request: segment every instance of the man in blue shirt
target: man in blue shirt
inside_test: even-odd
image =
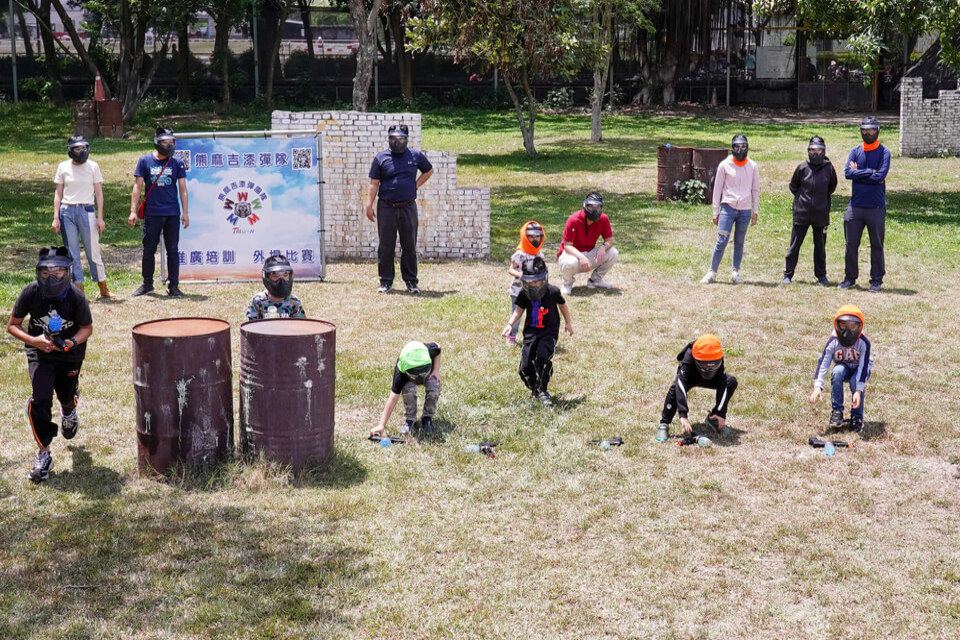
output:
[[[171,297],[184,297],[178,286],[179,268],[178,249],[180,222],[185,230],[189,226],[187,189],[184,163],[173,155],[175,148],[175,136],[170,128],[157,127],[154,142],[156,151],[141,156],[134,171],[135,181],[131,197],[131,210],[127,221],[132,228],[135,224],[140,203],[140,196],[146,183],[143,224],[142,284],[133,292],[133,296],[143,295],[154,290],[153,279],[155,268],[155,254],[162,233],[167,260],[168,282],[168,292]]]
[[[433,175],[433,166],[421,151],[408,148],[408,126],[395,124],[388,129],[389,150],[380,152],[375,156],[369,173],[370,183],[366,208],[366,215],[369,220],[378,224],[379,245],[378,250],[379,293],[391,292],[395,273],[394,259],[398,233],[402,252],[400,263],[402,277],[409,293],[419,294],[417,271],[416,242],[418,223],[416,200],[417,190]],[[374,199],[379,195],[376,212],[373,207]]]
[[[880,144],[878,139],[880,126],[876,118],[867,115],[861,122],[860,131],[863,144],[851,150],[845,169],[845,177],[852,182],[852,195],[844,216],[844,230],[846,242],[845,265],[845,279],[838,285],[842,290],[853,287],[858,277],[858,253],[864,227],[868,230],[871,248],[870,292],[880,292],[885,273],[884,248],[886,206],[885,201],[885,179],[889,171],[891,154],[889,150]]]

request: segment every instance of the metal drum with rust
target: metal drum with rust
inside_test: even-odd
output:
[[[97,136],[98,132],[98,125],[97,102],[90,100],[79,100],[74,105],[74,133],[89,138],[93,138]]]
[[[103,100],[97,102],[97,110],[100,136],[107,138],[119,138],[123,136],[123,100]]]
[[[658,163],[657,200],[669,200],[676,199],[679,194],[678,185],[692,178],[692,147],[665,145],[660,145],[657,150]]]
[[[694,148],[692,154],[693,178],[703,182],[707,187],[705,198],[709,202],[712,196],[713,189],[718,165],[726,158],[729,153],[728,149],[722,148]]]
[[[245,322],[241,327],[240,400],[239,439],[241,452],[248,457],[262,455],[266,458],[289,466],[295,470],[326,461],[333,448],[335,409],[335,388],[336,326],[328,322],[310,319],[266,319]]]
[[[201,466],[223,458],[232,450],[233,429],[232,369],[229,322],[207,318],[171,318],[140,323],[133,328],[133,372],[137,415],[138,463],[141,472],[165,473],[172,469]]]

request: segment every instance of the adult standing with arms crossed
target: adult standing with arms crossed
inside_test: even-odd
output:
[[[179,278],[179,263],[178,248],[180,224],[186,229],[189,225],[187,188],[184,163],[173,155],[175,148],[175,136],[170,128],[157,127],[154,141],[156,151],[141,156],[134,171],[135,181],[131,196],[131,208],[128,222],[132,229],[138,217],[143,217],[142,284],[133,292],[132,296],[141,296],[154,290],[155,254],[162,234],[167,260],[168,282],[168,292],[171,297],[180,298],[184,295],[178,286]],[[146,193],[143,203],[140,202],[140,195],[146,183]]]
[[[416,202],[417,192],[433,174],[433,166],[420,150],[408,148],[408,127],[402,124],[391,126],[388,130],[389,149],[378,153],[373,160],[369,174],[370,182],[366,207],[366,216],[372,222],[377,222],[379,239],[378,252],[379,293],[391,292],[395,275],[395,252],[398,233],[402,252],[400,263],[402,277],[410,294],[419,294],[416,249],[418,214]],[[377,198],[377,209],[372,205]]]
[[[830,220],[831,196],[836,189],[838,181],[836,172],[825,152],[825,141],[819,136],[813,136],[808,143],[808,161],[798,164],[788,187],[794,195],[793,208],[793,224],[789,249],[785,261],[785,268],[782,284],[790,284],[794,276],[800,250],[808,229],[812,226],[814,249],[814,274],[820,284],[826,286],[830,285],[826,275],[826,254],[825,250],[826,230]]]
[[[858,277],[858,253],[864,227],[868,230],[871,248],[870,291],[880,292],[885,271],[884,246],[886,208],[885,199],[885,179],[889,171],[891,152],[878,141],[880,126],[876,117],[868,116],[861,119],[860,132],[863,143],[851,150],[845,169],[845,178],[853,183],[850,202],[844,214],[844,229],[846,242],[845,259],[845,279],[838,285],[842,290],[853,287]]]

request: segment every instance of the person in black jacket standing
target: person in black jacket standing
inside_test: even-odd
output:
[[[808,160],[797,165],[789,186],[790,190],[794,195],[793,208],[793,225],[789,249],[786,258],[782,284],[791,284],[801,248],[809,227],[813,227],[814,255],[814,273],[819,283],[825,286],[831,285],[826,274],[826,254],[825,250],[826,230],[830,220],[831,195],[835,192],[838,182],[836,171],[830,161],[826,156],[824,140],[819,136],[813,136],[808,143]]]

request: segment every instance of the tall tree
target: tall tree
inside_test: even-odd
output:
[[[201,7],[213,18],[215,25],[215,38],[214,45],[213,66],[219,69],[221,80],[221,103],[228,109],[231,105],[230,66],[231,55],[229,47],[229,36],[232,29],[243,21],[245,13],[244,0],[205,0]]]
[[[374,0],[370,5],[364,0],[349,0],[349,14],[357,35],[358,43],[356,55],[356,70],[353,83],[353,108],[358,111],[368,111],[369,92],[376,52],[376,32],[377,18],[383,4],[383,0]]]
[[[80,37],[78,30],[66,10],[64,4],[64,0],[52,0],[52,7],[56,12],[69,36],[74,49],[88,70],[92,82],[96,76],[102,76],[98,66],[92,55],[90,53],[87,46]],[[112,96],[110,87],[105,78],[103,84],[106,96],[108,99]]]
[[[19,3],[15,3],[14,9],[19,26],[21,36],[23,37],[24,52],[27,57],[33,58],[34,54],[32,42],[30,37],[30,33],[27,26],[23,10]]]
[[[414,97],[413,66],[413,59],[412,52],[408,50],[406,33],[409,20],[419,13],[419,7],[421,3],[417,0],[387,0],[387,10],[386,21],[392,38],[386,38],[388,47],[391,39],[393,44],[393,58],[396,62],[400,81],[402,95],[405,101],[412,101]]]
[[[300,13],[304,35],[306,41],[308,53],[312,60],[315,56],[315,52],[311,19],[311,0],[296,0]]]
[[[43,56],[48,78],[51,83],[51,100],[56,104],[61,105],[65,103],[62,91],[62,76],[58,48],[63,46],[54,35],[51,26],[51,0],[17,0],[18,5],[33,15],[36,19],[40,32],[40,37],[43,48]]]
[[[176,86],[177,100],[184,102],[190,101],[190,58],[189,29],[191,20],[199,9],[199,3],[194,0],[182,0],[177,7],[175,19],[177,35],[177,48],[176,55],[177,77]]]
[[[416,51],[433,44],[449,47],[453,51],[455,60],[480,67],[486,71],[494,69],[499,72],[513,104],[527,154],[534,157],[537,153],[534,140],[537,108],[531,82],[538,76],[571,76],[582,63],[577,35],[580,28],[573,0],[423,0],[424,17],[411,19],[410,41]]]

